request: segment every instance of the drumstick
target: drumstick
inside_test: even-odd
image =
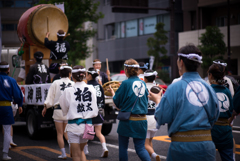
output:
[[[107,71],[109,71],[108,58],[106,58]],[[108,75],[108,79],[110,82],[110,75]]]
[[[166,91],[166,89],[162,88],[164,87],[159,86],[162,90]]]
[[[47,18],[47,32],[49,32],[49,26],[48,15]]]
[[[107,70],[109,70],[108,62],[108,58],[106,58],[106,60]]]

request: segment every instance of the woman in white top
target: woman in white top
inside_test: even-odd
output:
[[[67,117],[63,115],[61,108],[61,107],[59,104],[59,99],[65,89],[70,87],[74,85],[74,82],[69,79],[71,79],[71,75],[72,69],[70,66],[62,66],[61,65],[59,73],[60,72],[61,79],[54,81],[50,87],[48,93],[47,97],[44,103],[44,108],[42,111],[42,116],[44,117],[48,108],[54,107],[53,118],[54,120],[57,133],[57,138],[58,144],[61,150],[62,153],[63,154],[57,157],[61,159],[65,159],[67,158],[64,146],[64,142],[63,135],[67,141],[68,139],[67,133],[64,132],[64,130],[67,124]]]
[[[83,140],[83,136],[85,128],[85,124],[91,124],[92,126],[92,118],[96,117],[98,114],[98,109],[97,102],[96,91],[92,85],[87,85],[83,80],[86,74],[86,69],[81,66],[74,66],[72,72],[73,79],[75,83],[75,85],[65,90],[60,98],[60,106],[62,107],[63,115],[67,116],[68,122],[68,123],[65,130],[67,133],[69,138],[69,142],[71,145],[72,153],[72,157],[73,161],[86,161],[86,157],[83,150],[85,145],[86,145],[88,140],[84,139]]]
[[[147,134],[145,142],[145,147],[149,154],[154,160],[159,161],[160,161],[160,156],[154,152],[152,141],[153,138],[158,130],[156,127],[156,121],[154,117],[155,110],[156,106],[156,103],[150,100],[148,100],[148,108],[147,119],[148,125]],[[146,70],[144,73],[144,81],[146,84],[148,91],[154,86],[156,86],[155,80],[158,73],[156,71],[150,70]]]

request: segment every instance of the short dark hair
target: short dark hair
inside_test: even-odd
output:
[[[214,78],[218,84],[222,85],[223,83],[224,85],[224,79],[223,79],[225,75],[225,67],[221,65],[217,64],[212,64],[209,68],[208,73],[211,73]]]
[[[85,78],[86,72],[78,72],[76,73],[72,73],[72,77],[78,81],[80,82],[83,81],[84,76]],[[82,69],[85,67],[78,65],[76,66],[74,66],[73,69]]]
[[[179,59],[182,60],[183,60],[184,63],[187,71],[192,72],[193,72],[197,71],[197,69],[200,65],[200,63],[192,60],[187,59],[186,57],[180,56],[179,55]],[[199,55],[200,56],[202,55],[201,51],[193,44],[189,43],[191,44],[187,44],[186,46],[181,47],[178,51],[178,53],[187,54],[194,53]]]
[[[227,63],[225,61],[220,59],[213,60],[216,62],[225,63]],[[225,71],[225,73],[226,75],[228,70],[226,69],[228,68],[222,65],[220,66],[224,67]],[[220,65],[220,64],[219,63],[219,65]]]
[[[145,63],[143,62],[139,62],[139,64],[140,68],[138,69],[141,69],[144,73],[147,69],[146,68],[142,68],[140,67],[144,67]]]
[[[148,82],[153,82],[156,78],[156,76],[154,75],[150,76],[144,76],[144,78],[146,78]],[[144,72],[146,73],[151,73],[155,71],[149,69]]]
[[[61,78],[68,77],[69,77],[69,73],[73,72],[70,70],[72,69],[66,68],[63,69],[59,71],[60,75]]]
[[[38,51],[34,53],[34,58],[35,58],[37,62],[41,63],[44,55],[41,51]]]
[[[100,74],[95,73],[93,74],[89,72],[87,73],[90,74],[91,74],[92,78],[92,80],[96,80],[94,79]],[[96,69],[95,69],[92,67],[91,67],[87,70],[89,71],[93,71],[97,72]]]
[[[8,72],[9,68],[0,68],[0,72]],[[2,61],[1,63],[0,61],[0,65],[9,65],[6,61]]]
[[[64,36],[58,36],[57,34],[58,40],[63,40],[64,38]],[[65,33],[63,30],[58,30],[58,34],[62,34],[61,35]]]

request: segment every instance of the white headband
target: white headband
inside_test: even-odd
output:
[[[90,71],[89,70],[86,72],[93,74],[91,75],[95,74],[99,74],[98,73],[97,71]]]
[[[155,71],[154,72],[150,72],[148,73],[144,72],[144,77],[146,77],[153,76],[153,75],[157,76],[158,73]]]
[[[72,73],[82,72],[86,72],[86,69],[84,68],[82,69],[74,69],[73,68]]]
[[[217,61],[213,61],[214,64],[218,64],[223,66],[226,67],[227,65],[227,63],[222,63],[219,61],[215,62]]]
[[[61,65],[60,70],[66,69],[67,68],[72,70],[73,69],[69,66],[62,66]]]
[[[58,36],[63,37],[67,34],[64,32],[64,34],[61,34],[57,33]]]
[[[188,54],[178,53],[178,56],[182,56],[185,57],[190,60],[195,61],[199,63],[203,63],[202,62],[201,59],[202,61],[202,56],[197,55],[199,54],[191,53]],[[196,59],[197,57],[197,61]]]
[[[125,67],[130,67],[139,68],[139,65],[135,64],[131,65],[124,64]]]
[[[35,58],[40,59],[44,58],[41,56],[42,57],[35,56]]]
[[[92,64],[101,64],[101,62],[99,61],[95,62],[92,62]]]
[[[0,68],[9,68],[9,64],[7,65],[0,65]]]

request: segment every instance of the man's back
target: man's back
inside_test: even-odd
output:
[[[38,84],[51,83],[51,81],[48,67],[45,64],[37,62],[37,63],[31,66],[28,75],[27,73],[26,84]]]

